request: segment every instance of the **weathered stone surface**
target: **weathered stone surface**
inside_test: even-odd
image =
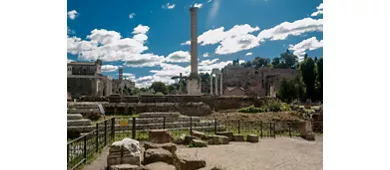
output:
[[[229,138],[225,136],[215,135],[210,135],[212,136],[207,136],[207,138],[208,144],[212,145],[227,144],[229,143]]]
[[[224,131],[222,132],[217,132],[216,135],[218,135],[227,136],[231,142],[233,139],[233,133],[228,131]]]
[[[126,138],[121,141],[117,141],[112,144],[109,150],[109,154],[107,157],[107,165],[109,166],[121,164],[141,165],[141,149],[138,141],[133,139],[127,138]]]
[[[200,139],[205,139],[206,135],[202,132],[196,130],[192,130],[192,136],[196,137]]]
[[[194,138],[195,137],[191,136],[186,135],[184,141],[183,145],[184,144],[186,145],[190,143],[191,143],[191,142]]]
[[[237,135],[233,135],[233,141],[245,141],[244,136],[239,134],[235,134]]]
[[[176,170],[175,166],[168,164],[164,162],[156,162],[149,164],[145,166],[145,170]]]
[[[247,137],[247,141],[252,143],[256,143],[259,142],[259,137],[257,135],[253,134],[248,134]]]
[[[172,135],[169,131],[164,129],[165,130],[158,129],[160,130],[150,130],[149,133],[149,137],[148,135],[149,139],[148,137],[149,142],[156,143],[169,143],[173,141],[173,139]]]
[[[207,143],[204,141],[197,139],[193,139],[190,144],[190,147],[207,147]]]
[[[155,143],[145,142],[144,145],[145,150],[151,149],[155,149],[160,148],[164,149],[172,153],[173,155],[176,152],[177,148],[177,146],[173,143],[155,144],[157,143]]]
[[[200,168],[202,168],[206,166],[206,161],[204,160],[196,159],[184,158],[180,158],[179,165],[180,163],[180,169],[183,170],[196,170]]]
[[[315,141],[315,133],[312,132],[307,134],[306,135],[304,138],[309,141]]]
[[[140,170],[140,166],[136,165],[126,164],[121,164],[117,165],[113,165],[109,167],[109,170]]]
[[[173,164],[174,162],[174,157],[172,153],[164,149],[160,148],[156,149],[149,149],[145,151],[144,162],[143,160],[144,165],[145,165],[156,162],[164,162],[169,164]]]
[[[300,123],[300,127],[299,128],[301,137],[305,139],[310,141],[314,141],[315,139],[315,135],[312,130],[312,127],[311,122],[307,121],[305,121]]]

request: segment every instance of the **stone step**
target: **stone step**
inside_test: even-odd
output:
[[[100,110],[98,108],[90,109],[76,109],[68,108],[67,112],[68,114],[79,113],[100,113]]]
[[[67,126],[87,126],[92,125],[92,124],[91,120],[87,119],[79,119],[77,120],[68,120],[67,122]]]
[[[91,132],[91,131],[96,129],[96,127],[94,126],[68,126],[67,129],[70,130],[75,130],[81,133],[86,133]],[[195,127],[191,128],[194,130],[205,131],[210,131],[210,132],[214,131],[214,127],[204,126],[197,126],[199,127]],[[180,130],[189,130],[189,127],[179,127],[175,128],[165,128],[171,131]],[[116,133],[122,133],[122,132],[131,134],[130,133],[133,131],[126,129],[117,129],[116,127]],[[217,127],[217,131],[225,131],[226,129],[224,126],[220,125],[218,126]],[[137,129],[137,131],[147,131],[151,129],[149,129]],[[104,128],[99,128],[100,132],[98,133],[104,133]]]
[[[80,114],[67,114],[67,120],[74,120],[83,119],[83,116]]]
[[[139,114],[139,118],[154,118],[167,117],[165,118],[172,117],[180,117],[180,113],[178,112],[144,112]]]
[[[95,129],[96,129],[96,127],[91,125],[92,126],[68,126],[67,128],[68,132],[69,130],[73,130],[77,131],[81,133],[86,133],[90,132]]]
[[[136,118],[136,123],[139,124],[157,123],[163,123],[164,119],[164,118]],[[171,118],[165,118],[165,121],[166,123],[175,122],[190,122],[190,117],[179,117],[175,118],[169,117]],[[192,122],[200,122],[201,119],[198,117],[193,117],[192,120]],[[133,122],[132,121],[132,119],[129,119],[129,123]]]
[[[164,128],[164,127],[163,123],[152,123],[150,124],[136,124],[136,128],[137,130],[154,129],[160,129]],[[190,122],[171,122],[169,123],[165,123],[165,128],[181,128],[181,127],[185,128],[189,128],[190,126]],[[192,127],[200,127],[205,126],[210,127],[214,127],[214,122],[210,122],[194,122],[192,123]],[[131,130],[132,126],[130,122],[128,125],[128,126],[123,127],[123,128],[118,124],[115,125],[116,130],[123,130],[121,129],[127,130]],[[217,126],[219,125],[218,123]]]

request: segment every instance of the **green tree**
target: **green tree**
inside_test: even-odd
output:
[[[252,65],[256,68],[266,67],[268,64],[269,63],[269,59],[264,58],[260,57],[256,57],[252,62]]]
[[[280,53],[280,58],[284,61],[282,62],[286,65],[283,67],[291,68],[295,68],[297,63],[298,63],[298,57],[290,52],[289,50],[285,50],[287,51],[281,54]]]
[[[151,89],[156,93],[160,92],[164,94],[168,93],[167,92],[167,88],[166,85],[162,82],[153,82],[151,86],[150,85],[150,89]]]
[[[280,83],[280,86],[277,95],[282,101],[286,102],[290,102],[294,100],[295,99],[299,98],[299,88],[297,83],[293,80],[282,79]]]
[[[168,85],[167,87],[168,93],[174,93],[176,90],[176,86],[172,84],[173,85]]]
[[[306,87],[306,97],[309,99],[315,100],[315,86],[317,74],[316,71],[316,65],[314,61],[311,57],[306,57],[306,59],[302,62],[300,66],[300,70],[302,77],[302,79]]]
[[[321,100],[323,99],[323,58],[321,57],[317,62],[317,74],[318,72],[317,81],[319,82],[318,95],[318,99]]]
[[[280,63],[280,59],[277,57],[275,58],[273,58],[271,63],[276,69],[278,67]]]

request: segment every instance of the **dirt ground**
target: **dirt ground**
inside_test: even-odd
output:
[[[190,148],[183,146],[179,146],[177,152],[178,155],[182,155],[199,158],[206,160],[206,168],[219,167],[228,170],[322,170],[323,164],[323,143],[322,136],[316,136],[316,141],[312,142],[309,142],[297,137],[290,138],[288,137],[266,138],[260,139],[259,143],[235,142],[231,142],[227,145],[210,145],[205,148]],[[107,165],[106,158],[108,154],[108,147],[106,147],[95,161],[88,165],[84,166],[83,170],[103,170],[106,165]]]
[[[275,139],[271,138],[266,138],[260,139],[259,143],[254,144],[245,142],[232,142],[227,145],[219,145],[209,146],[206,148],[179,148],[177,152],[180,155],[184,155],[205,159],[207,168],[218,167],[227,170],[323,170],[323,146],[322,137],[317,136],[316,141],[312,142],[309,142],[299,138],[280,137]]]

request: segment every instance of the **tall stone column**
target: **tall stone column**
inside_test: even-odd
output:
[[[221,73],[220,75],[220,96],[224,95],[223,94],[223,77]]]
[[[212,85],[213,81],[212,83],[213,77],[212,79],[212,74],[210,74],[210,95],[213,96],[213,90],[212,86],[214,85]]]
[[[215,95],[218,96],[218,74],[215,74]]]
[[[193,73],[197,73],[197,62],[198,64],[197,57],[197,21],[197,12],[198,8],[196,7],[192,7],[190,8],[191,18],[191,72]]]

